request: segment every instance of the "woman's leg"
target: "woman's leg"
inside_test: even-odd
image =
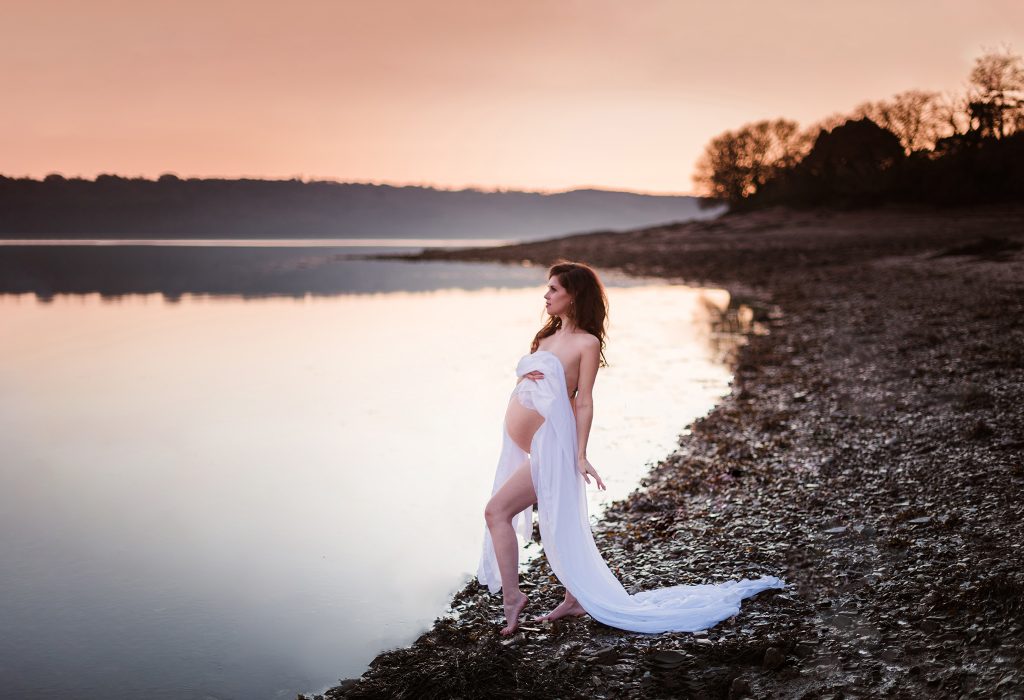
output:
[[[536,502],[529,461],[525,461],[512,474],[501,488],[492,496],[485,509],[485,517],[494,548],[502,583],[504,609],[507,625],[500,631],[504,635],[512,634],[518,626],[518,619],[528,600],[519,588],[518,565],[519,544],[511,522],[514,515]]]
[[[512,483],[521,472],[526,472],[524,479],[529,485],[530,501],[519,500],[511,504],[508,510],[502,508],[502,502],[495,505],[495,522],[505,524],[497,532],[490,526],[492,517],[488,517],[488,523],[494,545],[505,598],[506,618],[510,623],[502,632],[507,634],[515,629],[517,622],[511,622],[525,606],[526,598],[518,589],[518,542],[510,524],[513,515],[537,500],[533,489],[528,462],[513,473],[506,485]],[[505,425],[509,437],[525,452],[529,452],[533,436],[545,420],[533,407],[522,401],[522,395],[516,395],[510,402],[506,412]],[[534,619],[539,621],[554,620],[566,616],[579,616],[587,613],[567,589],[563,602],[546,615]],[[510,608],[510,603],[520,603],[519,608]],[[496,499],[503,494],[504,487],[495,495]],[[511,492],[508,497],[515,500],[517,495]],[[510,618],[510,610],[514,610],[516,614]],[[493,498],[487,509],[492,508]]]

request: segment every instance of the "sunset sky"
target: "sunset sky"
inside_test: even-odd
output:
[[[960,90],[976,55],[1003,44],[1024,53],[1024,3],[1019,0],[752,1],[678,2],[603,0],[584,1],[278,2],[204,0],[5,3],[0,30],[0,90],[7,104],[0,114],[0,175],[41,177],[52,172],[91,178],[100,173],[152,177],[168,171],[183,177],[268,177],[553,191],[586,186],[657,193],[691,193],[693,165],[711,136],[753,120],[783,116],[806,123],[906,89]]]

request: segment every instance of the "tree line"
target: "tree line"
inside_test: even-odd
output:
[[[738,210],[772,205],[853,207],[895,202],[959,205],[1024,199],[1024,58],[1004,47],[987,51],[975,60],[963,93],[911,89],[887,99],[863,102],[849,114],[834,114],[802,130],[797,122],[783,118],[754,122],[716,136],[707,145],[696,166],[694,181],[702,194]]]

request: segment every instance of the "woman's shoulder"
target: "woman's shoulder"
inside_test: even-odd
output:
[[[595,335],[587,331],[579,330],[574,335],[574,340],[578,347],[582,350],[595,348],[599,348],[601,343],[600,339]]]

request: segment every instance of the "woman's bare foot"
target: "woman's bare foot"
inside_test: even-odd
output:
[[[566,597],[556,608],[546,615],[534,618],[537,621],[553,621],[562,617],[571,616],[581,616],[587,613],[575,598]]]
[[[510,601],[504,601],[503,606],[507,625],[499,631],[502,635],[507,636],[515,632],[519,623],[519,617],[528,602],[528,597],[520,592],[517,599],[515,597]]]

